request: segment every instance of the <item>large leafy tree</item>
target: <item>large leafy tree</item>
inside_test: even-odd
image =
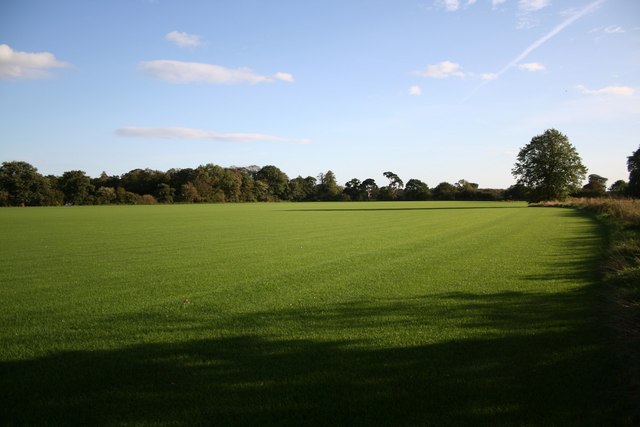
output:
[[[269,198],[273,200],[285,200],[287,197],[289,177],[285,173],[275,166],[271,165],[267,165],[260,169],[255,175],[256,181],[263,181],[267,186],[267,190],[270,197]]]
[[[333,201],[341,199],[341,194],[343,190],[338,184],[334,173],[330,170],[325,173],[320,173],[318,177],[318,184],[316,188],[317,196],[319,200],[326,201]]]
[[[49,182],[38,172],[36,168],[26,162],[20,161],[12,161],[10,162],[3,162],[0,168],[0,202],[7,205],[14,206],[35,206],[47,204],[49,197],[50,189]]]
[[[518,183],[523,185],[527,188],[529,201],[552,200],[556,199],[561,200],[579,188],[587,172],[587,168],[583,165],[580,157],[565,135],[555,129],[549,129],[542,134],[532,138],[531,142],[521,149],[518,155],[517,160],[512,172]]]
[[[75,171],[64,172],[59,181],[60,188],[64,194],[65,203],[70,203],[76,205],[82,205],[90,202],[90,194],[94,191],[94,187],[91,183],[90,177],[86,175],[84,171],[75,170]]]
[[[398,175],[390,171],[382,173],[389,181],[389,185],[381,188],[379,193],[378,198],[382,200],[393,200],[397,199],[400,194],[402,189],[404,186],[404,182],[400,179]]]
[[[427,200],[431,197],[431,192],[427,184],[417,179],[410,179],[406,184],[405,188],[404,195],[405,200]]]
[[[628,169],[629,173],[629,179],[628,186],[627,190],[630,195],[634,197],[640,197],[640,146],[632,155],[628,157],[627,164]]]

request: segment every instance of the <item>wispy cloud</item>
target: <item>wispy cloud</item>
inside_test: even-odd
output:
[[[502,4],[506,2],[506,0],[492,0],[492,6],[494,9],[498,7],[501,3]]]
[[[153,60],[139,63],[139,68],[145,73],[155,78],[172,83],[200,83],[223,84],[236,84],[247,83],[252,84],[273,82],[277,80],[289,82],[293,82],[293,76],[288,73],[278,72],[271,76],[266,76],[258,74],[248,68],[242,68],[232,69],[213,64],[167,60]]]
[[[493,80],[499,77],[498,76],[498,75],[494,73],[483,73],[481,76],[482,79],[485,80]]]
[[[508,70],[520,63],[530,55],[534,51],[543,45],[580,18],[595,10],[607,0],[595,0],[580,10],[572,13],[563,21],[543,36],[537,39],[507,64],[497,73],[489,73],[483,74],[483,82],[471,91],[463,100],[463,102],[471,98],[477,90],[494,80],[498,79],[503,74]],[[499,5],[504,1],[497,0]],[[494,7],[496,4],[496,0],[494,0]],[[491,78],[484,78],[486,76]]]
[[[539,63],[534,62],[532,63],[527,63],[519,64],[518,67],[520,69],[532,72],[544,71],[545,70],[545,66],[544,65]]]
[[[189,34],[185,32],[172,31],[165,35],[165,39],[173,43],[182,48],[200,46],[201,42],[200,36],[194,35]]]
[[[425,69],[420,71],[416,71],[415,74],[423,77],[436,78],[461,77],[464,77],[465,75],[460,69],[460,65],[449,61],[444,61],[437,64],[429,65]]]
[[[0,44],[0,78],[11,79],[18,79],[22,78],[29,79],[34,79],[45,78],[51,76],[49,69],[70,67],[70,64],[57,60],[53,54],[48,52],[32,53],[13,50],[8,44]]]
[[[538,26],[540,20],[535,12],[537,12],[551,5],[551,0],[520,0],[518,3],[518,8],[517,17],[518,19],[516,27],[518,29],[529,29]]]
[[[458,10],[460,6],[460,1],[458,0],[437,0],[436,4],[448,11],[452,12]]]
[[[417,85],[413,85],[409,90],[409,94],[411,95],[418,96],[422,95],[422,90],[420,86]]]
[[[518,4],[518,8],[522,11],[529,12],[534,12],[542,9],[549,6],[551,4],[551,0],[520,0]]]
[[[635,88],[627,86],[609,86],[598,89],[589,89],[582,85],[577,85],[576,88],[581,93],[589,95],[602,95],[625,96],[632,96],[635,92]]]
[[[311,141],[307,139],[295,139],[260,133],[248,133],[238,132],[230,133],[198,129],[179,127],[124,127],[116,130],[116,134],[122,137],[127,137],[152,139],[191,140],[205,140],[231,142],[258,142],[262,141],[271,142],[284,142],[300,144],[307,144]]]
[[[434,4],[436,7],[443,8],[449,12],[454,12],[460,9],[464,0],[435,0]],[[466,0],[463,8],[466,9],[473,5],[477,3],[477,0]]]
[[[604,29],[605,33],[612,34],[618,34],[625,33],[625,30],[620,26],[613,25]]]
[[[608,34],[622,34],[626,32],[626,31],[622,26],[618,25],[611,25],[606,27],[602,26],[594,28],[589,31],[589,33],[603,33],[601,32]]]
[[[280,72],[276,72],[273,77],[277,80],[279,80],[289,82],[294,82],[294,78],[292,74],[288,73]]]
[[[587,6],[571,15],[549,32],[535,41],[525,49],[517,56],[500,70],[497,74],[499,76],[514,66],[522,61],[534,51],[546,43],[570,25],[585,15],[593,11],[607,0],[596,0],[587,5]]]

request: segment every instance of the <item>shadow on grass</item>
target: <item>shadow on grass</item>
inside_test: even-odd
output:
[[[291,325],[324,336],[344,337],[340,339],[289,339],[265,333],[183,341],[177,331],[174,342],[138,345],[111,350],[63,352],[32,360],[0,362],[0,425],[369,425],[581,425],[633,425],[628,404],[606,334],[593,313],[594,289],[587,285],[568,292],[507,292],[488,294],[454,292],[403,299],[353,301],[338,304],[251,313],[226,320],[229,324],[201,324],[199,334],[220,326],[232,331],[234,325]],[[379,332],[428,327],[434,324],[455,329],[457,338],[416,340],[416,344],[378,345]],[[550,279],[565,278],[594,284],[594,260],[577,257],[578,261],[556,265],[557,276],[529,277],[542,286]],[[581,251],[594,243],[585,236],[568,243],[566,251]],[[173,331],[193,329],[199,322],[195,316],[183,325],[170,324]],[[169,326],[167,319],[155,318],[144,326],[160,329]],[[118,322],[140,322],[126,317]],[[360,338],[347,339],[350,331]]]
[[[388,211],[424,211],[447,210],[475,210],[498,209],[524,209],[528,206],[518,206],[510,205],[498,206],[500,205],[482,206],[473,205],[465,206],[436,206],[438,205],[421,207],[380,207],[380,205],[386,202],[372,202],[376,203],[376,207],[365,207],[369,202],[351,202],[358,204],[359,208],[316,208],[286,209],[287,212],[365,212]],[[474,203],[472,202],[457,202],[460,203]]]
[[[2,410],[1,425],[104,425],[125,424],[184,425],[245,425],[264,424],[295,425],[621,425],[624,421],[611,359],[599,334],[590,330],[591,324],[577,316],[575,305],[583,299],[580,293],[556,295],[450,293],[439,297],[440,302],[456,302],[448,315],[468,318],[467,328],[481,326],[493,329],[482,336],[402,347],[381,347],[359,340],[290,340],[265,336],[245,336],[143,345],[108,351],[65,352],[33,360],[0,363]],[[429,322],[442,313],[429,309],[426,299],[343,304],[326,313],[295,310],[272,313],[273,321],[297,321],[309,328],[372,328],[372,318],[385,323],[384,316],[418,322]],[[254,322],[264,321],[265,313],[257,313]],[[238,321],[252,321],[251,314]]]

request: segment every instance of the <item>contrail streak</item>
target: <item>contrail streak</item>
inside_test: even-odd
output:
[[[596,0],[577,13],[574,14],[558,25],[551,31],[533,43],[497,73],[498,77],[515,65],[527,57],[532,52],[548,41],[570,25],[605,2],[607,0]]]
[[[482,87],[494,80],[498,78],[508,70],[523,60],[535,50],[547,42],[562,31],[567,27],[585,15],[591,12],[608,0],[596,0],[588,5],[577,13],[573,14],[558,25],[552,30],[537,40],[529,46],[516,57],[506,65],[497,73],[495,75],[494,79],[485,81],[479,85],[466,97],[461,102],[465,102],[472,97],[473,94]]]

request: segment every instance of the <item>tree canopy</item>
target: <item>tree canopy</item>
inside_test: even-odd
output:
[[[629,172],[628,193],[633,197],[640,197],[640,146],[632,155],[628,157],[627,162],[627,167]]]
[[[338,184],[335,174],[330,170],[316,176],[290,178],[276,166],[223,167],[210,163],[196,167],[163,171],[148,169],[134,169],[120,176],[102,172],[98,178],[90,178],[84,171],[76,170],[65,172],[60,176],[42,176],[36,168],[24,161],[3,162],[0,166],[0,206],[37,206],[71,204],[76,205],[97,204],[204,203],[275,201],[319,201],[456,200],[525,200],[534,201],[563,198],[569,195],[599,197],[607,195],[640,197],[640,148],[628,157],[629,183],[618,179],[607,191],[607,178],[594,174],[589,175],[588,184],[579,187],[587,172],[577,152],[566,136],[552,128],[532,139],[530,143],[521,149],[512,172],[518,182],[506,190],[481,188],[478,184],[462,179],[452,184],[445,181],[432,188],[419,179],[410,178],[406,182],[393,172],[387,170],[381,174],[389,181],[387,185],[379,187],[373,178],[353,178],[342,185]]]
[[[549,129],[542,134],[532,138],[531,142],[521,149],[518,155],[516,164],[511,173],[517,178],[518,184],[522,184],[527,190],[528,201],[555,200],[561,200],[566,198],[569,194],[578,190],[588,170],[582,163],[581,159],[576,150],[570,143],[567,136],[554,129]]]

